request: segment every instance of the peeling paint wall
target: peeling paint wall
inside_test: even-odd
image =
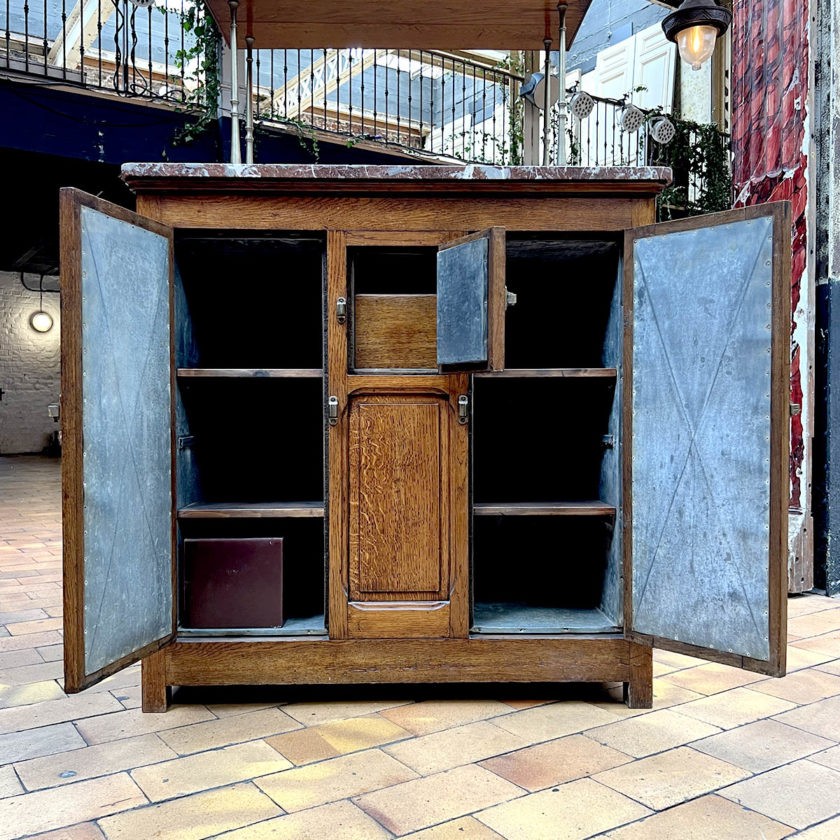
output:
[[[789,583],[792,591],[803,591],[813,586],[813,529],[811,523],[811,452],[813,421],[813,259],[809,259],[813,226],[808,184],[812,180],[810,56],[809,52],[810,0],[735,0],[733,27],[733,168],[736,207],[786,199],[792,201],[792,244],[791,403],[802,407],[791,419]]]

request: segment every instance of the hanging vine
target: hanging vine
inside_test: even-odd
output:
[[[188,144],[203,135],[218,118],[221,84],[220,52],[221,35],[204,0],[194,0],[190,7],[178,15],[184,32],[191,33],[194,39],[192,46],[176,51],[174,59],[184,81],[194,84],[184,92],[183,104],[185,112],[189,114],[189,120],[175,133],[174,144]],[[161,8],[162,12],[167,13],[166,8]]]

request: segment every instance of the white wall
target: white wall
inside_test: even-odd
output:
[[[46,446],[49,435],[59,427],[47,414],[47,405],[58,402],[60,386],[60,351],[59,294],[45,293],[43,308],[54,318],[54,325],[48,333],[38,333],[29,326],[30,315],[39,309],[39,295],[28,291],[22,286],[19,273],[0,272],[0,388],[4,389],[0,403],[0,455],[39,452]],[[26,274],[27,286],[38,289],[39,275]],[[44,287],[53,289],[58,287],[58,277],[44,277]]]

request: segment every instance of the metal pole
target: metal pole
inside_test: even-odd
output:
[[[559,57],[558,66],[559,98],[558,102],[559,112],[557,147],[557,164],[562,166],[567,164],[566,141],[566,122],[567,118],[566,109],[566,17],[567,5],[559,2],[558,6],[559,20]]]
[[[245,153],[245,162],[248,164],[254,164],[254,124],[253,101],[253,47],[255,39],[252,35],[247,35],[245,39],[246,45],[246,105],[245,112],[246,116]]]
[[[241,153],[239,115],[238,107],[239,103],[238,96],[238,64],[237,31],[237,11],[239,4],[238,0],[228,0],[230,11],[230,41],[231,63],[231,96],[230,100],[231,112],[231,163],[237,164],[241,163]]]
[[[544,96],[543,119],[543,150],[542,161],[543,165],[548,165],[549,161],[550,117],[550,48],[552,42],[550,38],[544,38],[544,50],[545,54],[544,65]]]

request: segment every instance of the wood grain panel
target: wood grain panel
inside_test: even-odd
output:
[[[185,228],[227,228],[234,217],[239,228],[301,230],[359,228],[393,231],[396,225],[418,230],[438,231],[447,227],[457,230],[476,230],[497,225],[512,231],[578,231],[621,230],[634,226],[633,210],[638,205],[650,206],[650,199],[586,197],[508,198],[478,196],[461,198],[423,195],[416,197],[299,196],[295,195],[264,196],[259,194],[237,195],[205,193],[138,195],[138,206],[156,219]],[[648,186],[654,193],[659,189]]]
[[[167,685],[354,684],[371,683],[478,682],[628,682],[638,661],[633,658],[638,646],[621,637],[597,636],[556,639],[484,637],[477,639],[328,640],[299,639],[282,641],[181,641],[165,648]]]
[[[389,295],[359,294],[354,300],[355,367],[377,369],[433,369],[437,368],[436,353],[436,295]]]
[[[444,571],[448,563],[448,441],[444,401],[434,396],[393,396],[363,396],[350,403],[350,593],[353,600],[369,600],[383,596],[425,598],[445,590]]]
[[[368,639],[431,638],[444,638],[450,635],[450,605],[448,601],[430,602],[392,602],[350,602],[348,609],[348,626],[350,638]]]

